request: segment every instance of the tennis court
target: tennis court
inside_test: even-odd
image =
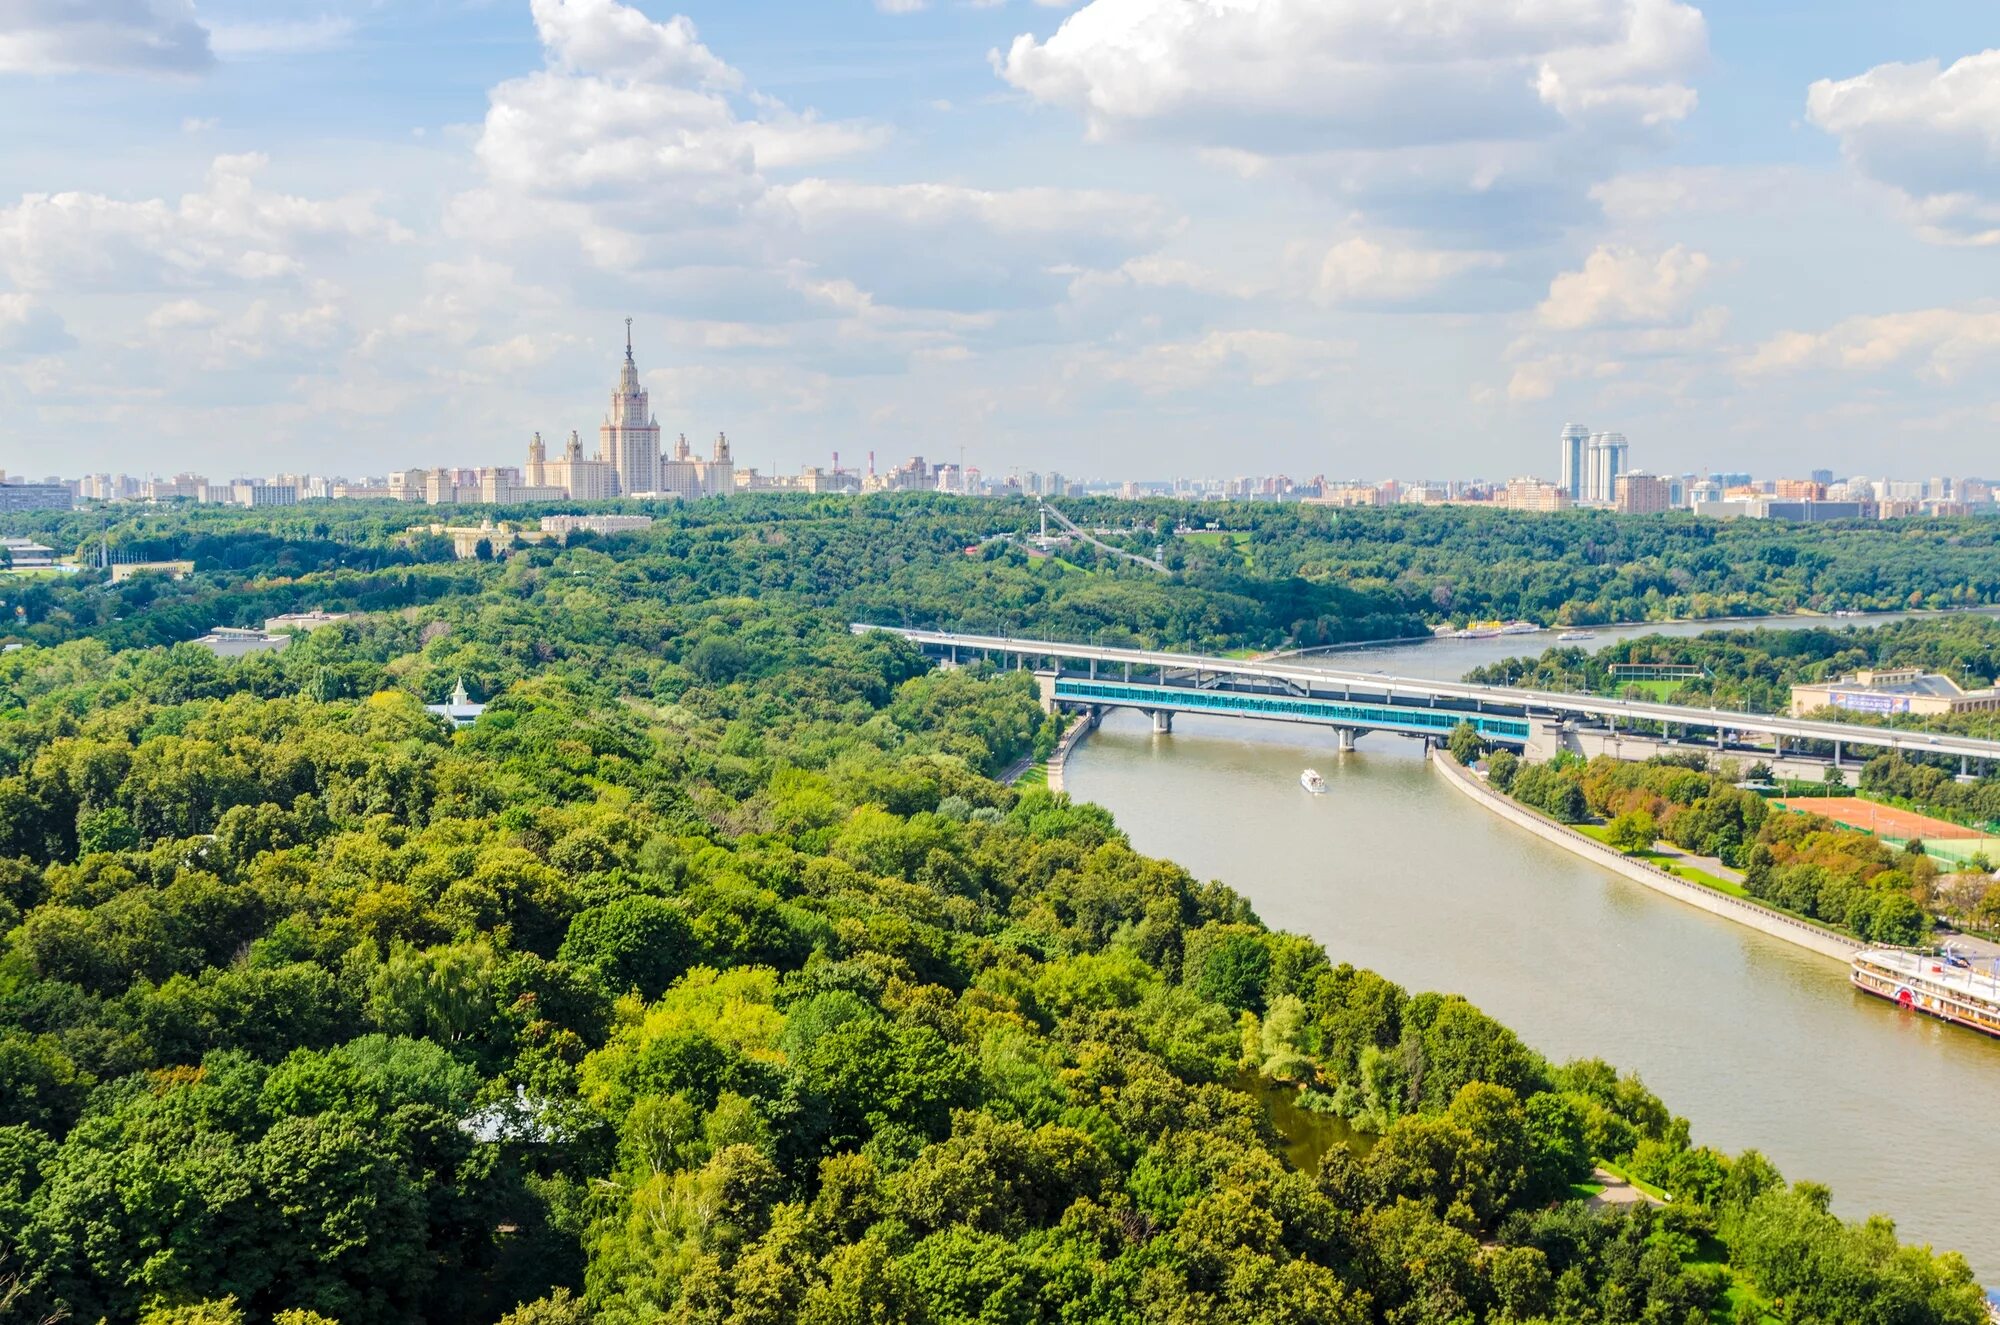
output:
[[[1851,828],[1867,831],[1881,837],[1906,840],[1916,838],[1929,842],[1938,839],[1982,838],[1987,836],[1977,830],[1902,809],[1883,805],[1857,797],[1780,799],[1776,803],[1794,811],[1823,816]]]

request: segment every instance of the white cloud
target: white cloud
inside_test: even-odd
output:
[[[156,334],[164,334],[194,328],[210,327],[220,322],[224,316],[220,310],[192,298],[184,298],[159,305],[148,314],[144,323],[147,330]]]
[[[0,294],[0,361],[20,359],[61,351],[75,344],[61,317],[32,296],[24,293]]]
[[[1990,303],[1961,308],[1935,308],[1890,314],[1849,317],[1820,332],[1786,331],[1761,343],[1738,364],[1743,374],[1754,376],[1822,368],[1866,374],[1911,364],[1920,378],[1940,383],[1960,380],[1971,366],[2000,355],[2000,307]]]
[[[1371,224],[1432,234],[1444,248],[1497,248],[1541,242],[1573,222],[1584,191],[1634,147],[1654,142],[1695,105],[1690,79],[1706,58],[1706,27],[1699,10],[1675,0],[1430,0],[1421,4],[1386,4],[1378,0],[1091,0],[1044,41],[1025,34],[991,57],[998,75],[1039,103],[1075,111],[1094,141],[1145,139],[1192,148],[1200,158],[1248,179],[1281,167],[1321,190],[1355,201]]]
[[[1023,34],[994,62],[1004,79],[1043,103],[1065,106],[1085,116],[1095,137],[1150,133],[1214,146],[1281,152],[1335,147],[1378,148],[1548,135],[1563,121],[1618,120],[1650,125],[1682,118],[1692,106],[1693,92],[1681,83],[1706,53],[1705,25],[1699,11],[1673,0],[1571,0],[1558,4],[1494,4],[1487,0],[1437,0],[1421,5],[1387,5],[1375,0],[1092,0],[1045,42]]]
[[[401,228],[377,214],[373,199],[358,196],[317,201],[261,189],[254,178],[268,163],[260,154],[215,157],[203,190],[185,195],[174,204],[162,199],[127,201],[93,193],[27,194],[13,207],[0,208],[0,269],[18,286],[33,290],[60,288],[120,291],[295,279],[303,275],[302,250],[365,238],[397,240],[406,237]]]
[[[1200,389],[1225,376],[1239,379],[1259,388],[1319,378],[1349,363],[1358,348],[1352,341],[1306,337],[1282,331],[1262,329],[1214,330],[1193,340],[1157,343],[1125,356],[1094,355],[1071,366],[1071,376],[1090,374],[1130,383],[1153,395]]]
[[[1760,162],[1753,166],[1678,166],[1626,172],[1591,187],[1590,195],[1611,222],[1626,226],[1639,226],[1663,220],[1697,215],[1761,213],[1781,214],[1790,223],[1795,217],[1801,196],[1809,189],[1823,189],[1823,178],[1794,167]]]
[[[1511,372],[1505,395],[1515,403],[1530,403],[1551,398],[1561,384],[1569,381],[1622,382],[1636,389],[1676,388],[1692,379],[1710,376],[1725,356],[1724,339],[1731,319],[1728,308],[1713,305],[1662,326],[1612,322],[1593,327],[1561,327],[1527,332],[1509,345],[1504,356]]]
[[[1548,296],[1536,312],[1541,325],[1558,330],[1576,330],[1608,326],[1654,325],[1670,321],[1684,313],[1709,274],[1712,265],[1707,255],[1678,245],[1653,256],[1625,247],[1601,246],[1592,251],[1580,270],[1560,273],[1552,280]]]
[[[1069,286],[1072,299],[1081,298],[1113,290],[1184,291],[1239,300],[1255,298],[1270,291],[1266,283],[1229,275],[1195,261],[1152,253],[1130,259],[1113,269],[1084,271]]]
[[[1431,295],[1457,276],[1473,271],[1498,267],[1503,260],[1498,254],[1476,251],[1435,250],[1385,243],[1363,236],[1353,236],[1330,247],[1319,262],[1313,289],[1316,300],[1328,304],[1395,304]]]
[[[1110,191],[1033,188],[990,190],[935,183],[880,185],[815,178],[771,189],[759,209],[759,217],[785,251],[820,268],[853,273],[872,293],[890,303],[925,308],[1004,308],[1056,302],[1081,271],[1115,267],[1165,235],[1166,219],[1154,200]]]
[[[263,367],[287,371],[332,372],[338,363],[337,354],[352,342],[352,331],[341,308],[332,299],[312,300],[290,308],[266,299],[255,299],[233,314],[184,300],[160,307],[145,323],[146,347],[156,361],[189,364],[204,372],[216,373]]]
[[[533,11],[549,68],[496,85],[474,152],[489,181],[510,195],[588,203],[598,224],[615,226],[618,206],[632,206],[659,224],[728,222],[766,190],[760,171],[810,165],[870,148],[883,140],[880,129],[859,123],[827,123],[767,98],[752,98],[756,116],[743,118],[728,93],[742,84],[741,75],[706,48],[685,16],[659,22],[616,0],[534,0]],[[633,251],[600,234],[593,242],[623,261]]]
[[[737,87],[742,77],[700,42],[693,23],[683,15],[659,22],[616,0],[531,0],[531,11],[540,40],[554,67],[569,73],[602,75],[628,80],[655,80],[683,86]]]
[[[62,73],[75,71],[197,73],[213,64],[209,37],[187,0],[0,0],[0,73]]]
[[[1116,266],[1158,240],[1166,225],[1156,202],[1107,191],[1030,188],[987,190],[962,184],[857,182],[800,173],[882,145],[888,134],[871,123],[824,120],[743,88],[741,76],[709,51],[685,18],[660,23],[615,0],[536,0],[535,12],[549,67],[496,86],[474,150],[486,184],[452,200],[446,232],[482,250],[589,281],[608,273],[675,305],[688,319],[726,322],[869,317],[881,306],[963,311],[1054,304],[1079,270]],[[826,297],[840,288],[854,292],[855,300]]]
[[[1941,68],[1938,61],[1881,64],[1852,79],[1816,81],[1807,91],[1808,120],[1838,139],[1844,156],[1862,174],[1891,188],[1903,198],[1924,238],[1941,243],[2000,244],[2000,50],[1989,50]]]

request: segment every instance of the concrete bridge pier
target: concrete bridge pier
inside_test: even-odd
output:
[[[1346,753],[1353,752],[1356,747],[1356,732],[1353,728],[1342,727],[1336,729],[1337,749],[1340,753]]]
[[[1169,710],[1153,710],[1150,715],[1152,719],[1152,730],[1155,735],[1171,734],[1173,724],[1173,713]]]

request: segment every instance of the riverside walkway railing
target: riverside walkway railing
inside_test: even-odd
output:
[[[1659,892],[1805,948],[1844,961],[1868,945],[1854,937],[1752,900],[1740,898],[1679,877],[1651,862],[1635,859],[1589,836],[1539,814],[1489,786],[1445,751],[1431,750],[1431,763],[1460,791],[1550,841]]]

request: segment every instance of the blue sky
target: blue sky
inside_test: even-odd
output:
[[[1430,0],[1147,0],[622,4],[615,0],[263,0],[0,0],[0,403],[0,467],[13,472],[371,472],[428,464],[518,463],[530,432],[594,439],[628,314],[662,425],[700,443],[727,429],[744,461],[768,467],[924,454],[1081,475],[1437,476],[1547,472],[1566,420],[1627,432],[1640,466],[1910,475],[1994,473],[2000,406],[2000,41],[1989,5],[1785,0],[1700,7],[1681,0]]]

